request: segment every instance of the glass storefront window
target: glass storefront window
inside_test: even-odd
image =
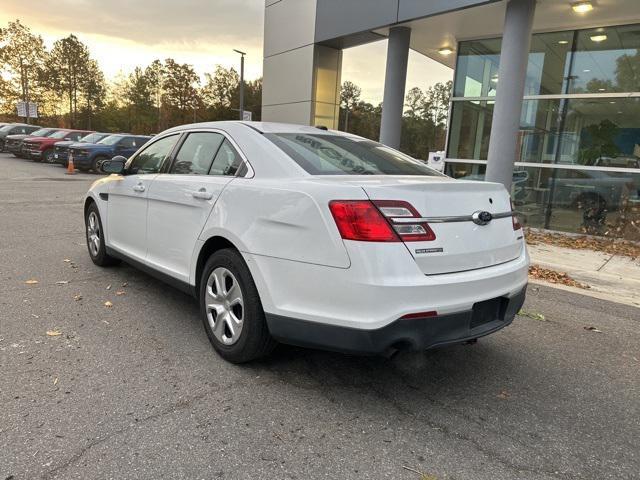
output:
[[[567,105],[563,131],[561,155],[558,162],[580,165],[627,168],[640,169],[640,98],[592,98],[588,99],[566,99]]]
[[[472,159],[485,159],[487,158],[494,102],[490,101],[460,101],[454,102],[451,113],[450,128],[452,133],[449,144],[449,158]]]
[[[624,92],[640,92],[640,25],[623,26],[600,28],[578,31],[576,50],[574,54],[569,93],[601,93]]]
[[[482,40],[461,42],[459,46],[453,97],[480,97],[495,96],[496,87],[498,79],[498,69],[501,46],[501,39]]]
[[[633,225],[640,225],[640,173],[634,174],[588,169],[549,168],[539,167],[516,167],[513,174],[512,198],[521,220],[525,224],[532,227],[597,235],[610,235],[636,241],[640,239],[640,231]],[[486,168],[485,164],[448,163],[446,173],[455,178],[466,180],[483,180]]]
[[[538,95],[561,94],[566,89],[565,80],[568,76],[573,39],[573,32],[560,32],[537,34],[532,36],[528,61],[524,95]]]

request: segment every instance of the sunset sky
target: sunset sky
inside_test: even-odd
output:
[[[128,73],[138,66],[145,66],[155,59],[171,57],[180,62],[193,64],[199,74],[213,71],[216,64],[238,67],[238,55],[233,52],[233,48],[246,51],[246,77],[252,79],[262,75],[262,49],[264,0],[183,0],[179,2],[163,0],[111,0],[107,2],[95,0],[65,0],[29,2],[22,0],[2,0],[0,24],[4,25],[11,20],[19,19],[36,33],[41,35],[48,47],[57,39],[73,33],[89,46],[92,55],[100,64],[107,78],[112,78],[120,72]],[[363,89],[363,99],[374,103],[381,102],[387,41],[383,41],[344,51],[342,79],[353,81]],[[451,79],[451,70],[415,52],[410,53],[407,89],[416,86],[425,88],[434,83]]]

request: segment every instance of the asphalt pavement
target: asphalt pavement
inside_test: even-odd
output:
[[[268,360],[244,366],[228,365],[214,353],[202,328],[195,300],[125,265],[103,270],[93,265],[87,254],[83,231],[82,198],[96,174],[64,175],[64,169],[0,155],[0,480],[43,479],[459,479],[639,479],[640,475],[640,309],[538,285],[530,286],[524,311],[511,326],[474,344],[417,353],[402,353],[390,359],[352,356],[281,346]]]

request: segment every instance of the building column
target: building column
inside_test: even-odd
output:
[[[514,164],[516,160],[518,137],[528,59],[536,0],[509,0],[506,9],[499,68],[499,82],[497,87],[488,154],[488,161],[485,180],[501,183],[510,191],[511,187]]]
[[[407,27],[394,27],[390,29],[388,43],[382,113],[380,132],[380,142],[392,148],[399,148],[400,144],[404,103],[409,47],[410,43],[411,29]]]

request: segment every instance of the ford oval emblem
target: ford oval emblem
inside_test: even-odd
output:
[[[472,220],[475,224],[480,225],[487,225],[493,218],[492,214],[490,212],[484,211],[477,211],[472,214]]]

